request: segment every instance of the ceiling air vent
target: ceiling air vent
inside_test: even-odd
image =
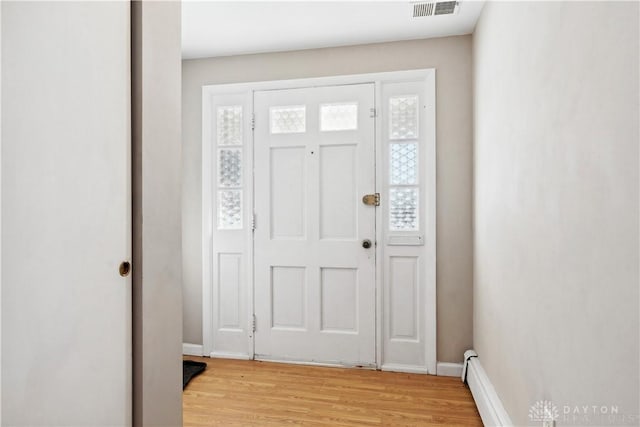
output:
[[[424,17],[442,15],[446,15],[455,14],[459,7],[459,1],[434,1],[430,2],[426,2],[412,3],[413,15],[414,18],[420,17]]]

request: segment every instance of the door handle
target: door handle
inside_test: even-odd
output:
[[[362,247],[366,249],[367,249],[371,248],[372,244],[371,240],[367,239],[366,239],[362,241]]]
[[[130,262],[125,261],[121,263],[119,267],[119,272],[122,277],[127,277],[129,274],[131,269],[131,265]]]

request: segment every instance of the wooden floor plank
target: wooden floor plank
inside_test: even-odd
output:
[[[205,372],[192,380],[183,393],[184,427],[210,426],[382,426],[483,426],[468,388],[456,378],[355,369],[332,368],[253,361],[184,357],[189,360],[203,361],[209,365]]]

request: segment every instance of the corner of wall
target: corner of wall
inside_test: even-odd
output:
[[[141,426],[182,425],[182,330],[181,199],[181,89],[180,2],[133,1],[131,7],[132,98],[133,238],[134,270],[133,284],[134,340],[133,425]]]
[[[1,103],[2,95],[2,2],[0,2],[0,427],[2,424],[2,301],[1,297],[2,293],[2,243],[1,245],[2,237],[2,154],[1,156],[2,150],[2,101]]]

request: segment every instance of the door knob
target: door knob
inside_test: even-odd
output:
[[[362,241],[362,247],[366,249],[369,249],[372,245],[372,244],[371,240],[367,239],[366,239]]]

